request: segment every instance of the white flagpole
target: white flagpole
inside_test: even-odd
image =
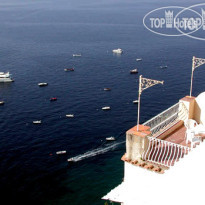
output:
[[[192,70],[191,79],[190,92],[190,98],[192,94],[192,92],[193,78],[193,74],[195,67],[195,56],[193,56],[192,63]]]
[[[139,129],[139,125],[140,121],[139,123],[140,117],[140,103],[141,89],[141,81],[142,75],[140,75],[139,81],[139,85],[138,98],[138,113],[137,126],[137,132]]]

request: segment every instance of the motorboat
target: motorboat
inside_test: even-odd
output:
[[[66,150],[62,150],[64,151],[57,151],[56,153],[57,155],[66,154],[67,153]]]
[[[74,116],[74,114],[66,114],[66,117],[71,118],[75,117]]]
[[[73,54],[73,57],[81,57],[81,54]]]
[[[42,83],[38,83],[38,86],[43,87],[43,86],[47,86],[49,84],[44,82]]]
[[[132,69],[134,70],[130,70],[130,74],[134,74],[138,73],[138,70],[136,69]]]
[[[137,100],[134,100],[133,103],[136,104],[140,101]]]
[[[137,58],[136,61],[139,62],[137,61],[142,61],[142,58]]]
[[[58,99],[56,97],[52,97],[51,99],[50,97],[50,101],[56,101]]]
[[[104,88],[104,91],[111,91],[111,88]]]
[[[41,120],[35,120],[37,121],[33,121],[33,124],[41,124]]]
[[[116,54],[122,54],[123,52],[123,50],[119,48],[117,49],[113,49],[112,52]]]
[[[164,66],[160,66],[161,69],[169,67],[166,65]]]
[[[65,71],[74,71],[74,68],[67,68],[65,69],[63,70]]]
[[[115,141],[115,137],[111,136],[112,137],[107,137],[106,140],[109,141]]]
[[[4,101],[0,101],[0,105],[4,105],[5,102]]]
[[[0,72],[0,82],[13,82],[14,80],[12,78],[10,73],[8,72],[4,73],[6,72]]]
[[[108,110],[112,109],[108,106],[104,106],[106,107],[102,107],[102,110]]]
[[[73,157],[66,160],[69,162],[74,162],[74,158]]]

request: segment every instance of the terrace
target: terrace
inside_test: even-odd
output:
[[[205,128],[203,124],[201,102],[205,96],[202,92],[203,96],[197,98],[191,97],[185,97],[176,104],[171,107],[138,127],[136,126],[127,131],[126,142],[126,152],[124,156],[123,154],[122,160],[130,163],[134,165],[142,167],[155,172],[163,173],[190,152],[194,148],[199,146],[205,136]],[[184,125],[189,122],[195,122],[195,126],[192,130]]]

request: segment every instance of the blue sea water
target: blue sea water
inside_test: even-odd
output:
[[[153,34],[144,27],[142,21],[146,13],[159,7],[172,5],[187,6],[201,2],[185,1],[127,0],[104,0],[100,1],[92,0],[85,1],[81,0],[0,0],[0,71],[10,71],[15,79],[15,83],[7,84],[0,84],[0,99],[5,101],[5,105],[0,107],[0,192],[1,200],[6,199],[8,203],[12,200],[23,203],[34,204],[92,204],[99,205],[104,203],[100,198],[123,180],[123,162],[119,161],[125,150],[125,144],[123,143],[108,152],[78,162],[72,165],[68,164],[67,159],[97,148],[109,146],[104,142],[106,137],[113,136],[117,137],[117,143],[125,141],[125,132],[137,123],[137,106],[132,103],[138,96],[138,81],[139,75],[149,78],[165,81],[164,85],[157,85],[143,92],[141,100],[141,122],[144,122],[172,105],[189,93],[192,56],[204,57],[204,42],[186,37],[167,37]],[[203,65],[194,74],[193,95],[196,96],[204,90],[204,81],[205,69]],[[112,49],[122,48],[125,52],[119,56],[112,55]],[[67,150],[67,154],[59,157],[54,153],[60,150]],[[137,67],[140,72],[136,75],[130,75],[129,71]],[[48,87],[38,87],[38,82],[48,82]],[[75,67],[75,72],[64,72],[64,68]],[[42,124],[38,126],[32,124],[33,120],[42,120]],[[111,106],[111,110],[107,112],[100,110],[104,106]],[[72,53],[81,53],[83,57],[73,58]],[[65,114],[74,114],[75,118],[66,118]],[[103,91],[104,86],[113,89],[109,92]],[[58,101],[50,102],[50,97],[57,97]],[[167,65],[168,69],[160,69],[160,65]],[[143,58],[142,62],[136,62],[135,58]]]

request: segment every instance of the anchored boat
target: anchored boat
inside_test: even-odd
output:
[[[106,140],[109,141],[115,141],[115,137],[111,136],[112,137],[107,137]]]
[[[138,70],[136,69],[132,69],[134,70],[130,70],[130,74],[134,74],[138,73]]]
[[[74,114],[67,114],[66,117],[71,118],[75,117],[74,116]]]
[[[43,87],[43,86],[47,86],[49,84],[44,82],[42,83],[38,83],[38,86]]]
[[[41,124],[41,120],[35,120],[37,121],[33,121],[33,124]]]
[[[104,91],[111,91],[111,88],[104,88]]]
[[[67,68],[65,69],[63,70],[65,71],[74,71],[74,68]]]
[[[112,109],[108,106],[104,106],[106,107],[102,107],[102,110],[108,110]]]
[[[64,151],[57,151],[56,153],[57,155],[66,154],[67,153],[66,150],[62,150]]]
[[[13,82],[14,80],[12,78],[10,73],[8,72],[4,73],[6,72],[0,72],[0,82]]]
[[[117,49],[113,49],[112,52],[116,54],[122,54],[123,52],[123,50],[119,48]]]
[[[73,54],[73,57],[81,57],[81,54]]]

